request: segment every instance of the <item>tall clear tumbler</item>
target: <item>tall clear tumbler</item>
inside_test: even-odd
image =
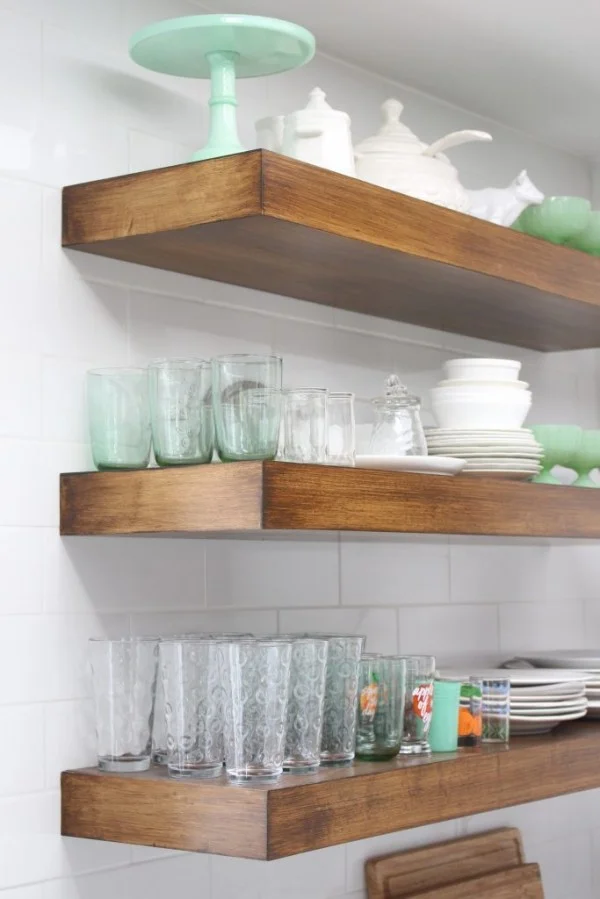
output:
[[[91,369],[87,374],[86,387],[89,428],[93,461],[98,470],[129,469],[142,469],[148,467],[151,445],[151,436],[147,370],[142,368]]]
[[[429,730],[432,716],[433,694],[433,687],[435,671],[435,658],[431,656],[407,656],[403,657],[406,664],[406,692],[403,734],[400,751],[401,754],[416,754],[427,753],[431,751],[428,740]]]
[[[324,708],[324,714],[320,756],[322,764],[345,764],[351,762],[355,755],[356,718],[359,677],[359,664],[365,640],[364,636],[327,635],[328,651]]]
[[[359,698],[356,744],[356,753],[359,758],[377,760],[382,760],[394,757],[399,752],[402,740],[406,681],[406,660],[392,656],[364,655],[360,663]]]
[[[276,356],[231,355],[218,357],[212,360],[212,391],[217,453],[222,461],[258,460],[274,459],[277,451],[281,418],[282,359]]]
[[[152,750],[152,734],[158,662],[158,641],[153,639],[135,638],[127,638],[119,640],[91,639],[89,643],[95,704],[98,757],[98,765],[103,770],[119,772],[143,771],[149,768]]]
[[[327,398],[327,464],[353,467],[355,463],[356,443],[356,434],[354,404],[354,393],[333,393],[329,392]]]
[[[316,388],[288,389],[283,391],[282,406],[282,435],[280,457],[285,462],[323,464],[327,461],[327,390]]]
[[[290,637],[292,644],[291,666],[286,727],[284,769],[293,773],[304,774],[314,772],[320,764],[320,752],[324,707],[326,666],[328,650],[328,642],[324,639]]]
[[[224,708],[220,658],[224,647],[219,641],[185,639],[181,640],[161,640],[160,645],[160,664],[164,693],[167,740],[167,764],[169,775],[177,777],[215,777],[221,775],[224,756],[223,733],[223,712]]]
[[[225,677],[225,757],[227,774],[234,783],[267,782],[276,780],[282,774],[285,748],[286,723],[292,644],[282,640],[248,640],[223,644],[226,654]]]
[[[211,392],[211,363],[202,360],[166,359],[151,363],[148,370],[152,433],[155,459],[160,466],[172,466],[205,463],[212,461],[214,432]]]

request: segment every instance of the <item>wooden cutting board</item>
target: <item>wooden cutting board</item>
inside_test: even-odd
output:
[[[521,866],[439,887],[423,892],[410,894],[410,899],[483,899],[544,899],[539,864],[529,864]]]
[[[399,899],[443,885],[521,865],[525,862],[519,829],[513,828],[502,828],[482,834],[436,844],[372,859],[366,863],[366,878],[369,899]]]

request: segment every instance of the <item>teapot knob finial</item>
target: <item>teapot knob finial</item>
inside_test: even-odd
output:
[[[386,124],[392,124],[397,123],[404,108],[402,103],[398,100],[393,98],[389,98],[383,103],[381,107]]]

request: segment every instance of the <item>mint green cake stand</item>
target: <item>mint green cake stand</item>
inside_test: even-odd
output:
[[[241,15],[197,15],[162,21],[143,28],[131,37],[129,49],[132,59],[141,66],[162,73],[191,78],[210,78],[211,84],[209,137],[205,146],[194,154],[193,159],[200,160],[237,153],[244,150],[237,133],[235,79],[276,74],[301,66],[311,60],[315,51],[315,37],[302,27],[286,21],[265,17]]]

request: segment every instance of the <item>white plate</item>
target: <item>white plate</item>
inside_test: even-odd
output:
[[[548,722],[555,721],[559,723],[563,721],[574,720],[585,716],[586,712],[586,709],[581,709],[577,711],[574,711],[563,714],[552,714],[535,716],[523,715],[516,715],[510,714],[510,719],[511,723],[524,723],[526,724],[532,721],[532,717],[535,717],[535,722]]]
[[[527,436],[531,439],[535,439],[532,430],[527,428],[511,429],[497,429],[439,428],[431,426],[424,429],[427,436],[451,436],[464,434],[468,436],[481,435],[490,436],[505,435],[516,439],[523,436]]]
[[[491,447],[487,450],[482,448],[480,449],[456,446],[450,448],[454,454],[460,455],[461,458],[469,459],[471,458],[486,459],[490,458],[499,459],[527,459],[538,460],[543,458],[543,454],[535,450],[507,450]],[[429,455],[443,455],[447,452],[446,448],[439,449],[429,446]]]
[[[589,671],[600,671],[600,653],[589,650],[555,650],[532,655],[520,655],[519,658],[529,662],[537,667],[554,668],[572,668],[585,669]]]
[[[585,693],[580,692],[568,694],[544,694],[540,696],[533,695],[530,693],[525,694],[522,698],[515,699],[515,695],[521,697],[520,691],[518,695],[514,688],[511,692],[510,704],[514,707],[519,707],[524,704],[533,705],[547,703],[554,705],[558,705],[565,702],[570,703],[580,702],[587,698]]]
[[[440,676],[445,677],[468,678],[472,676],[487,680],[508,679],[514,687],[533,686],[536,694],[542,685],[546,685],[546,691],[558,687],[557,692],[562,692],[562,688],[579,688],[585,691],[585,675],[583,671],[571,669],[567,670],[524,668],[496,668],[490,669],[474,668],[470,669],[444,668],[440,670]]]
[[[547,733],[561,724],[570,720],[577,720],[589,715],[589,711],[580,712],[563,718],[557,718],[553,716],[549,716],[545,718],[540,717],[532,719],[528,718],[523,720],[511,717],[510,722],[510,732],[511,736],[542,734]]]
[[[356,455],[355,467],[361,468],[400,471],[450,476],[459,473],[466,465],[465,460],[451,457],[439,456],[409,456],[403,457],[369,454],[371,455]]]
[[[512,684],[511,694],[511,698],[553,698],[579,696],[586,695],[586,687],[579,682],[573,683],[561,683],[541,685],[538,686],[530,685],[524,687]]]
[[[522,706],[511,703],[510,712],[510,716],[534,717],[555,715],[562,717],[563,715],[588,709],[588,702],[584,702],[559,704],[560,705],[546,704],[542,704],[538,707],[534,706]]]
[[[466,470],[478,470],[482,469],[489,470],[495,469],[500,470],[532,471],[537,472],[542,469],[538,462],[519,459],[513,459],[499,460],[495,458],[480,460],[466,460]]]

